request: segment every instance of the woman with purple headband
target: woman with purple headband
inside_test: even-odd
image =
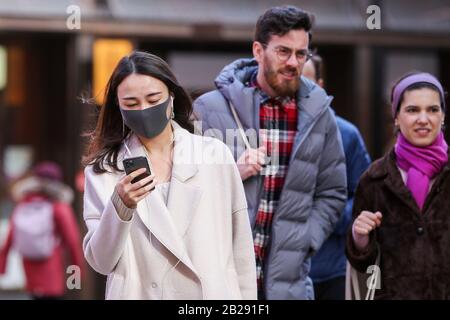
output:
[[[384,157],[374,162],[361,178],[355,196],[353,211],[353,224],[348,233],[346,251],[350,264],[360,272],[365,273],[369,270],[380,270],[379,280],[376,284],[375,299],[450,299],[450,182],[448,158],[448,148],[443,132],[446,106],[444,90],[440,82],[432,74],[422,73],[414,73],[405,76],[397,82],[392,91],[392,113],[396,129],[396,144]],[[377,264],[379,268],[370,267]]]

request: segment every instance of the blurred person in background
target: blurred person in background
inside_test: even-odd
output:
[[[370,164],[370,157],[358,128],[354,125],[341,117],[336,116],[336,120],[342,139],[346,161],[347,185],[347,201],[341,217],[333,232],[317,253],[312,259],[311,264],[311,271],[310,275],[313,281],[316,300],[345,300],[345,280],[346,272],[345,239],[346,231],[351,224],[352,216],[352,209],[355,190],[360,177]],[[318,54],[314,53],[309,61],[307,61],[303,69],[303,75],[315,82],[323,88],[325,84],[324,77],[324,67],[323,60]]]
[[[219,140],[193,135],[194,127],[191,121],[192,107],[191,99],[178,82],[166,62],[154,55],[138,51],[121,59],[108,82],[104,103],[85,160],[84,218],[88,230],[83,243],[85,256],[92,268],[107,276],[106,299],[256,299],[256,273],[251,231],[244,191],[237,167],[228,148]],[[146,172],[146,168],[124,173],[123,159],[142,157],[150,165],[151,174],[138,181],[133,180]]]
[[[346,253],[350,263],[357,271],[365,273],[368,267],[375,264],[379,255],[380,284],[379,289],[375,290],[375,299],[450,299],[450,279],[448,275],[450,268],[450,196],[450,167],[448,161],[448,146],[444,138],[445,113],[446,109],[444,89],[439,81],[433,75],[426,73],[412,73],[404,76],[393,86],[391,97],[391,111],[395,126],[396,144],[383,158],[376,160],[362,176],[357,188],[354,202],[352,227],[347,233]]]
[[[219,132],[225,137],[228,129],[237,133],[240,127],[246,132],[255,132],[259,140],[251,144],[238,135],[237,141],[229,141],[229,146],[235,157],[245,189],[253,232],[257,269],[259,299],[314,299],[313,283],[309,277],[310,259],[332,232],[345,205],[346,193],[345,159],[341,140],[334,115],[330,107],[331,99],[322,88],[302,75],[302,70],[310,55],[309,51],[313,18],[310,14],[294,6],[283,6],[268,9],[257,21],[253,48],[254,59],[240,59],[225,67],[215,80],[216,89],[201,96],[194,103],[196,112],[205,134]]]
[[[84,263],[78,226],[75,216],[70,204],[73,198],[73,192],[69,186],[63,184],[62,169],[55,163],[46,161],[39,163],[34,167],[30,176],[20,180],[13,185],[11,192],[13,199],[17,203],[11,216],[9,231],[5,244],[0,252],[0,274],[5,274],[8,254],[11,248],[15,249],[22,257],[26,280],[26,289],[33,299],[60,299],[64,297],[66,286],[66,263],[63,250],[67,250],[70,255],[72,264],[79,267],[80,278]]]

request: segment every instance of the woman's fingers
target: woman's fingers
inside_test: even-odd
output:
[[[380,212],[373,213],[364,209],[358,216],[355,220],[352,227],[353,229],[353,240],[356,246],[359,250],[363,250],[368,245],[369,239],[369,234],[381,224],[381,220],[382,216]]]
[[[136,182],[131,184],[130,191],[134,191],[138,190],[142,188],[146,185],[150,183],[155,179],[155,175],[153,174],[140,180]]]
[[[153,182],[135,191],[128,193],[128,197],[130,201],[136,205],[137,205],[139,201],[140,201],[150,194],[152,190],[154,190],[155,187],[157,183],[156,179],[154,179]]]
[[[364,228],[358,227],[360,226],[355,225],[354,228],[355,233],[359,234],[360,235],[368,235],[370,231]]]
[[[138,197],[135,199],[136,203],[140,202],[140,201],[150,194],[151,191],[148,191],[146,192],[142,195]]]
[[[382,215],[380,212],[373,213],[369,211],[362,211],[360,215],[361,216],[366,218],[370,220],[375,222],[377,225],[378,227],[381,223]]]
[[[362,211],[360,215],[361,216],[374,221],[377,219],[377,216],[373,213],[369,211]]]
[[[377,211],[376,213],[375,211],[375,215],[377,218],[377,225],[378,227],[381,223],[382,217],[383,217],[381,212]]]
[[[140,175],[146,172],[146,168],[141,168],[127,175],[120,180],[117,186],[117,190],[122,200],[127,207],[132,207],[136,206],[139,201],[147,195],[155,187],[156,183],[155,175],[151,175],[144,178],[132,184],[131,181]]]
[[[360,213],[360,215],[355,219],[354,224],[354,229],[357,234],[363,235],[367,235],[373,230],[381,225],[382,214],[378,211],[374,213],[373,213],[369,211],[365,210]]]
[[[141,168],[132,172],[128,175],[127,175],[120,181],[124,184],[128,184],[131,183],[132,180],[142,174],[146,172],[146,168]]]
[[[355,226],[357,226],[362,229],[367,230],[369,232],[373,230],[374,228],[375,230],[375,225],[371,225],[360,220],[356,221],[355,222]]]
[[[361,216],[357,218],[359,219],[358,220],[366,224],[371,226],[372,227],[378,226],[377,225],[376,221],[369,218],[365,216]]]
[[[150,193],[155,187],[157,183],[157,181],[155,178],[151,183],[135,191],[131,194],[132,198],[136,199],[142,196],[142,195]]]

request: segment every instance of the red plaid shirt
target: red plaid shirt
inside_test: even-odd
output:
[[[277,208],[281,194],[289,164],[291,154],[297,129],[298,112],[295,98],[287,97],[282,97],[270,98],[261,91],[262,98],[260,108],[260,134],[261,142],[265,145],[271,160],[270,164],[266,166],[264,173],[265,173],[262,196],[259,203],[254,232],[254,246],[256,258],[258,289],[262,292],[264,280],[264,266],[266,251],[270,242],[272,220]],[[257,87],[256,80],[250,84]]]

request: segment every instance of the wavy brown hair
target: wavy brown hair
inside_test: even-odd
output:
[[[310,13],[294,6],[279,6],[270,8],[263,13],[258,19],[255,30],[254,41],[257,41],[263,44],[268,44],[272,36],[272,35],[283,36],[292,30],[304,30],[308,33],[309,41],[311,44],[312,36],[311,31],[314,21],[314,16]]]
[[[128,76],[132,74],[138,74],[147,75],[158,79],[164,83],[168,88],[169,92],[173,94],[174,98],[174,112],[175,116],[174,120],[182,127],[192,133],[194,132],[194,127],[191,120],[192,112],[192,100],[185,90],[181,87],[172,71],[166,62],[157,56],[149,53],[136,51],[131,54],[122,58],[119,62],[112,74],[107,84],[104,101],[100,111],[95,129],[87,134],[90,138],[83,160],[83,165],[93,165],[93,172],[98,173],[108,172],[104,165],[106,165],[116,171],[123,171],[118,168],[117,163],[118,154],[123,140],[129,135],[130,129],[123,122],[117,97],[117,89],[121,82]]]

